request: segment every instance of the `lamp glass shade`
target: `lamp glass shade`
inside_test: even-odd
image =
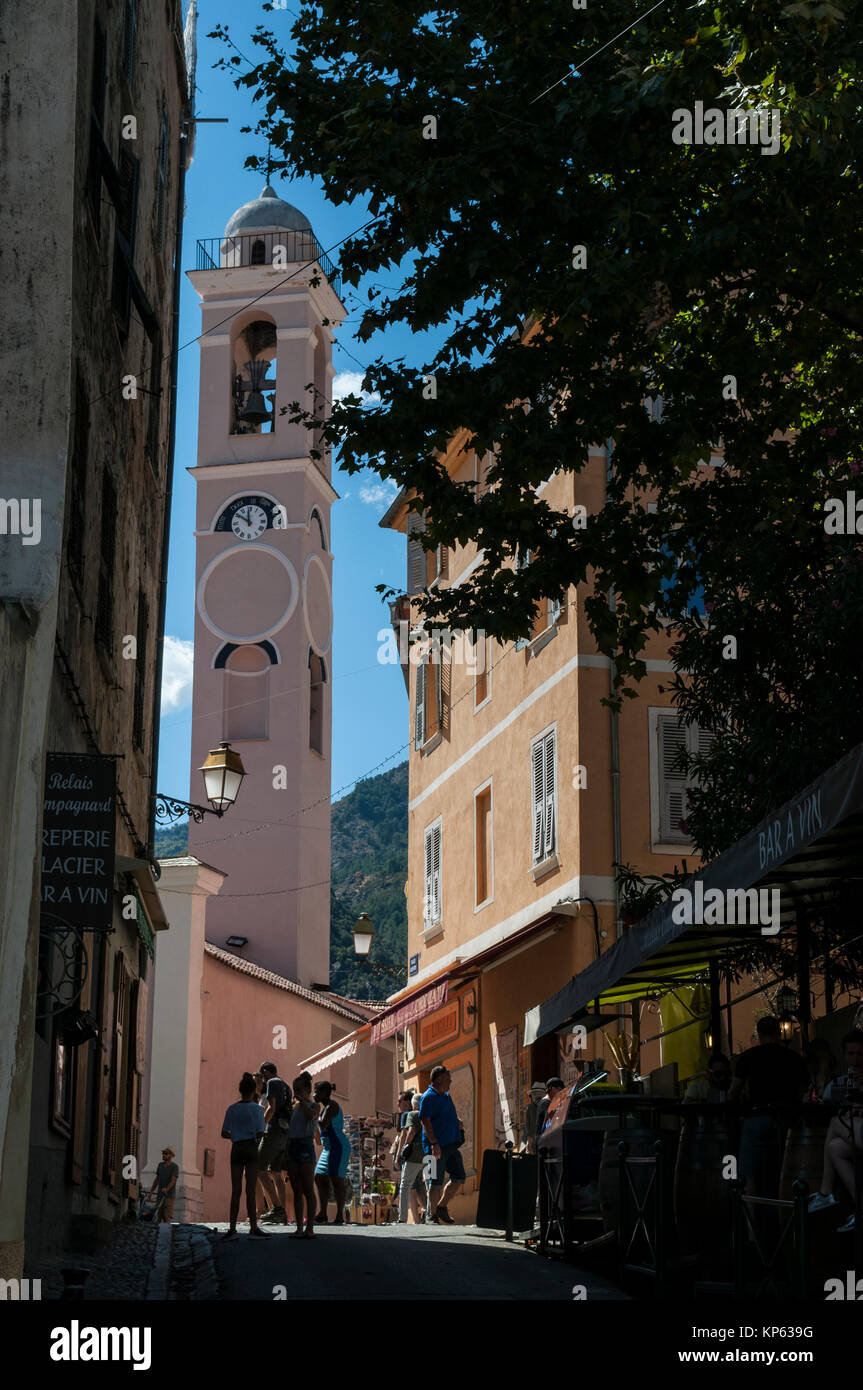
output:
[[[787,985],[783,985],[777,992],[775,1003],[780,1015],[785,1014],[793,1014],[797,1007],[797,997],[795,991]]]
[[[353,931],[355,954],[359,956],[367,956],[371,948],[374,932],[373,922],[366,913],[362,913],[355,923]]]
[[[215,809],[223,810],[232,805],[236,800],[245,772],[240,755],[232,749],[228,743],[223,741],[217,749],[211,750],[200,769],[204,778],[206,796]]]

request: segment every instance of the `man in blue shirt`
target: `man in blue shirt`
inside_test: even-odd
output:
[[[466,1176],[460,1150],[461,1128],[454,1104],[448,1092],[452,1074],[443,1066],[439,1065],[431,1069],[429,1087],[421,1098],[419,1114],[423,1129],[423,1151],[432,1158],[429,1188],[429,1210],[426,1220],[435,1224],[455,1224],[448,1211],[448,1200],[460,1190]]]

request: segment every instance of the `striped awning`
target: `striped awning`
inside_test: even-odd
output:
[[[313,1076],[356,1054],[359,1040],[357,1036],[352,1036],[334,1048],[326,1052],[313,1061],[307,1063],[304,1069]]]

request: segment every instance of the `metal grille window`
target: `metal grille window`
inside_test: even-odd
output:
[[[98,229],[100,221],[102,172],[103,129],[107,73],[107,46],[105,32],[97,22],[94,28],[93,68],[91,82],[90,138],[87,173],[87,191],[94,220]]]
[[[143,590],[139,590],[138,601],[136,644],[136,656],[134,674],[134,692],[133,737],[135,746],[144,750],[145,724],[144,718],[147,662],[147,652],[149,617],[148,603]]]
[[[557,851],[556,754],[556,730],[552,729],[534,739],[531,744],[531,776],[533,840],[532,861],[535,866],[551,857]]]
[[[66,551],[70,569],[79,582],[83,579],[84,559],[85,508],[90,420],[89,404],[86,380],[79,366],[76,370],[75,391],[75,412],[72,428],[72,451],[70,473],[69,513]]]
[[[148,405],[148,420],[146,448],[152,469],[157,478],[160,472],[159,445],[160,446],[162,370],[162,333],[156,328],[151,341],[151,351]]]
[[[165,242],[170,128],[167,112],[163,105],[156,169],[155,234],[156,249],[162,252]]]
[[[95,626],[96,637],[103,647],[110,650],[113,634],[113,617],[115,542],[117,523],[117,507],[116,490],[110,472],[106,467],[103,477],[101,500],[101,525],[98,596]]]
[[[120,154],[118,169],[118,197],[116,205],[116,218],[112,297],[113,308],[121,330],[124,334],[128,331],[131,305],[131,275],[137,216],[140,165],[136,157],[124,149]]]
[[[423,924],[426,931],[442,922],[442,867],[441,862],[442,840],[442,820],[440,818],[425,830],[424,843],[424,858],[425,862]]]
[[[137,0],[124,0],[123,9],[123,25],[121,63],[122,72],[130,86],[133,78],[137,16]]]

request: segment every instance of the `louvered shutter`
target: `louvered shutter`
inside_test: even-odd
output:
[[[543,857],[547,858],[555,852],[556,844],[556,781],[555,772],[556,750],[556,736],[552,730],[543,740],[544,748],[545,781],[544,792],[545,812],[544,835],[544,850]]]
[[[433,923],[439,923],[442,918],[441,881],[441,824],[437,823],[432,829],[432,883]]]
[[[438,579],[447,580],[449,576],[449,551],[446,545],[440,544],[437,548],[436,563]]]
[[[436,706],[435,713],[435,727],[431,732],[435,733],[443,731],[443,673],[444,653],[438,642],[435,652],[437,659],[434,669],[435,693]]]
[[[425,587],[426,553],[423,547],[421,537],[425,531],[424,515],[409,511],[407,519],[407,592],[411,596],[421,593]]]
[[[426,715],[426,662],[420,662],[416,668],[415,697],[415,748],[420,749],[425,741]]]
[[[425,832],[425,847],[424,891],[423,914],[424,927],[431,925],[433,905],[432,887],[433,874],[432,867],[432,830],[428,828]]]
[[[660,793],[660,840],[666,843],[685,842],[687,837],[680,829],[680,822],[685,819],[687,781],[680,769],[678,758],[680,751],[686,747],[686,730],[675,714],[659,714],[658,725]]]
[[[553,625],[557,623],[561,615],[562,607],[560,600],[549,600],[549,626]]]
[[[543,857],[545,811],[544,780],[544,758],[542,741],[538,741],[531,746],[532,808],[533,834],[533,863],[539,863]]]

